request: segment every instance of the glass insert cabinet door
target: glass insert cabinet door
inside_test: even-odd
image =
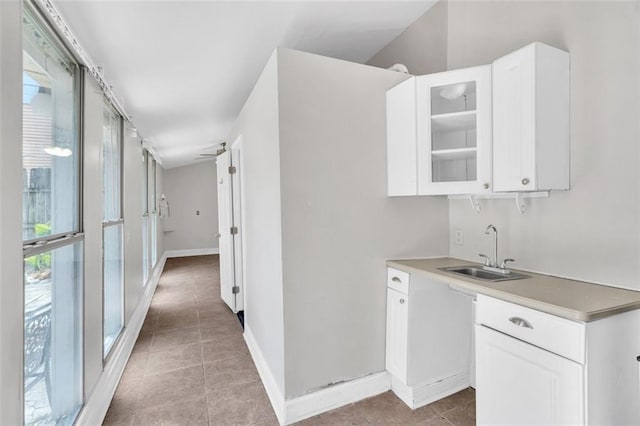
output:
[[[423,195],[454,194],[475,194],[491,192],[491,125],[492,121],[491,100],[491,66],[488,65],[416,77],[417,90],[418,184],[418,194]]]

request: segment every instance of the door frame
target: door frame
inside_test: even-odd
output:
[[[246,251],[245,227],[245,205],[243,163],[243,136],[241,133],[234,141],[229,148],[230,154],[231,165],[236,168],[236,172],[232,177],[232,208],[233,224],[238,227],[238,233],[234,237],[234,284],[239,287],[239,291],[242,296],[239,301],[236,294],[236,311],[244,311],[246,304],[246,290],[245,279],[246,275],[245,260]],[[239,243],[239,249],[236,247]]]

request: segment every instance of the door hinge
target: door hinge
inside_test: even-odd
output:
[[[234,226],[235,227],[231,227],[230,230],[231,235],[236,235],[238,232],[238,228]]]
[[[233,286],[232,289],[232,293],[234,294],[238,294],[240,291],[239,286]]]
[[[236,172],[237,171],[235,166],[229,166],[228,170],[229,172],[229,174],[235,174]]]

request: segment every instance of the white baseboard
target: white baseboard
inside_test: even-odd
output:
[[[90,426],[102,424],[118,384],[142,327],[167,258],[166,252],[158,262],[144,290],[142,297],[129,322],[124,329],[114,348],[95,387],[78,416],[75,424],[80,426],[85,425]]]
[[[307,418],[383,393],[389,390],[391,385],[391,377],[389,373],[385,371],[379,373],[375,373],[361,378],[338,384],[292,399],[286,400],[285,407],[285,424],[289,425]]]
[[[285,407],[284,398],[270,369],[266,361],[263,356],[261,351],[251,331],[245,324],[244,338],[257,369],[260,377],[272,406],[280,424],[284,425],[285,415],[284,409]]]
[[[279,423],[283,425],[289,425],[299,421],[322,413],[388,391],[391,386],[391,375],[385,371],[347,382],[338,384],[295,398],[285,400],[282,392],[279,388],[272,373],[263,356],[261,351],[250,330],[245,328],[244,337]]]
[[[166,258],[186,257],[193,256],[208,255],[215,254],[219,254],[219,248],[206,248],[202,249],[197,249],[175,250],[169,250],[165,251]]]
[[[391,390],[404,402],[412,409],[416,409],[446,397],[469,387],[469,376],[468,372],[465,372],[434,382],[425,383],[413,386],[408,386],[395,377],[391,376]]]

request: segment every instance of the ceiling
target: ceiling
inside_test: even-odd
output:
[[[154,149],[166,169],[195,162],[200,153],[213,153],[218,143],[226,138],[234,121],[273,50],[277,47],[286,47],[356,62],[364,63],[433,5],[436,0],[392,1],[280,1],[135,1],[59,1],[55,4],[95,64],[103,67],[105,77],[130,114],[140,134]]]

